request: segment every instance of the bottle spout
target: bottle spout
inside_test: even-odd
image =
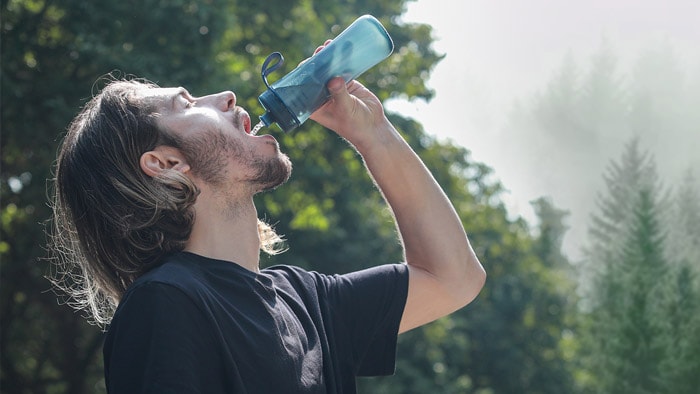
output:
[[[251,130],[249,135],[256,136],[262,128],[266,126],[266,125],[263,121],[259,121]]]
[[[263,115],[259,116],[260,121],[264,124],[265,127],[269,127],[274,121],[270,112],[268,111],[266,111]]]
[[[282,131],[286,133],[296,128],[300,125],[300,121],[285,104],[274,89],[275,88],[269,88],[258,97],[260,103],[266,111],[259,119],[268,126],[275,122]]]

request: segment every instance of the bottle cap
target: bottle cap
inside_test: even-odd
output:
[[[283,56],[278,52],[273,52],[265,60],[261,68],[261,74],[263,81],[268,89],[257,98],[267,112],[258,118],[268,127],[273,123],[277,123],[281,130],[286,133],[301,125],[299,120],[284,102],[274,88],[268,83],[267,76],[279,68],[284,62]]]
[[[277,123],[281,130],[286,133],[298,127],[300,124],[297,118],[287,107],[272,88],[269,88],[258,97],[259,101],[266,110],[265,114],[261,115],[260,119],[266,126],[270,126],[273,123]]]

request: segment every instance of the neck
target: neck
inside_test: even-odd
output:
[[[257,224],[258,219],[252,196],[231,199],[231,196],[217,195],[204,187],[194,206],[195,212],[195,219],[190,237],[185,248],[186,251],[207,257],[232,262],[254,272],[259,272],[260,241]]]

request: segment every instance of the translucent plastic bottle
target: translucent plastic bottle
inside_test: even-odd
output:
[[[259,118],[266,127],[276,122],[282,131],[288,132],[304,123],[314,111],[327,101],[329,94],[326,85],[332,78],[340,76],[347,82],[355,78],[390,55],[393,50],[393,42],[386,30],[377,19],[370,15],[364,15],[356,20],[321,51],[313,56],[286,75],[271,85],[267,82],[267,75],[281,66],[285,60],[278,51],[270,55],[263,64],[261,74],[268,89],[260,95],[258,99],[267,112]]]

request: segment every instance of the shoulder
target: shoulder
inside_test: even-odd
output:
[[[383,288],[388,289],[396,286],[400,288],[407,287],[409,271],[406,264],[386,264],[344,274],[327,274],[314,271],[308,271],[297,266],[283,265],[273,266],[264,270],[265,274],[272,277],[276,284],[287,283],[295,287],[303,286],[308,289],[312,287],[320,293],[334,292],[338,289],[353,289],[362,291],[368,287]]]
[[[195,265],[184,262],[181,258],[173,257],[168,257],[159,265],[155,267],[140,277],[131,284],[122,298],[117,309],[117,313],[129,304],[142,304],[145,298],[150,305],[153,301],[166,302],[169,300],[179,300],[186,299],[197,293],[197,289],[204,286],[204,280],[201,274]]]
[[[264,269],[263,272],[279,277],[317,280],[321,278],[345,278],[373,276],[378,277],[400,277],[408,275],[408,269],[406,264],[385,264],[343,274],[327,274],[305,269],[297,266],[289,265],[277,265]]]
[[[318,281],[317,279],[320,274],[313,271],[309,271],[297,266],[287,265],[276,265],[262,270],[261,274],[269,278],[274,285],[279,288],[292,288],[299,292],[307,292],[311,291],[316,292]]]
[[[175,288],[178,288],[186,292],[188,288],[199,286],[206,281],[205,271],[199,264],[186,254],[179,253],[167,257],[158,265],[137,279],[127,291],[127,293],[142,286],[149,286],[155,284],[168,285]]]
[[[276,278],[283,279],[304,280],[313,279],[315,272],[306,270],[306,269],[297,266],[289,265],[275,265],[268,268],[261,270],[261,274],[262,273],[271,277]]]

